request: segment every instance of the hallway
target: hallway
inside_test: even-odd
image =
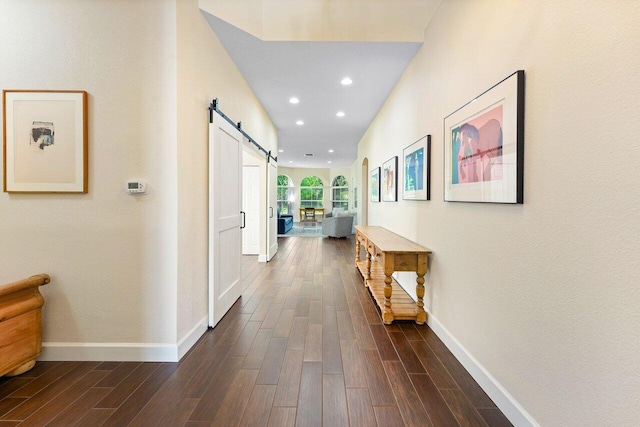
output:
[[[205,334],[180,363],[40,362],[32,371],[13,379],[0,378],[0,425],[117,426],[133,425],[200,426],[321,426],[509,426],[509,422],[428,327],[405,323],[384,326],[376,309],[353,266],[355,256],[353,239],[341,239],[288,237],[279,239],[279,252],[270,263],[257,263],[257,257],[244,257],[244,281],[248,286],[242,297],[216,327]]]

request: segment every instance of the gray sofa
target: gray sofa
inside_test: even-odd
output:
[[[352,234],[352,229],[354,217],[350,215],[344,216],[332,216],[324,219],[322,223],[322,234],[331,237],[346,237]]]

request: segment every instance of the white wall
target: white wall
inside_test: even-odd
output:
[[[541,426],[636,425],[640,416],[640,307],[638,247],[640,202],[634,184],[640,180],[640,143],[637,134],[640,55],[640,3],[633,1],[544,1],[445,0],[425,32],[424,44],[362,140],[356,165],[368,156],[370,170],[394,155],[401,156],[403,148],[427,132],[433,136],[431,202],[369,203],[369,225],[382,225],[432,249],[425,304],[432,320],[437,320]],[[526,70],[525,189],[523,206],[443,202],[443,118],[517,69]]]
[[[84,195],[24,194],[0,193],[0,230],[6,243],[0,247],[2,283],[44,272],[52,276],[51,284],[41,288],[45,297],[43,358],[81,359],[168,359],[175,357],[177,343],[181,355],[205,328],[207,285],[207,202],[208,104],[217,96],[226,114],[244,124],[243,128],[269,150],[277,151],[277,134],[273,125],[200,12],[196,0],[131,1],[115,3],[107,0],[51,2],[40,0],[27,0],[19,2],[0,1],[0,81],[3,89],[85,89],[89,95],[89,193]],[[126,180],[133,178],[147,179],[150,193],[143,196],[129,196],[124,190]]]
[[[0,83],[3,89],[60,89],[87,90],[88,96],[89,194],[0,194],[0,234],[4,237],[0,252],[2,283],[38,273],[50,273],[52,282],[41,289],[45,299],[43,326],[44,342],[107,343],[175,343],[176,329],[175,293],[176,289],[176,191],[175,138],[176,130],[175,7],[172,1],[132,1],[115,5],[108,1],[73,1],[57,2],[27,0],[18,2],[0,1]],[[132,178],[146,179],[150,185],[148,195],[132,196],[125,193],[125,181]]]
[[[178,336],[179,340],[206,316],[207,286],[207,199],[208,114],[207,107],[213,98],[219,98],[221,110],[236,122],[242,121],[244,130],[267,150],[277,151],[277,132],[263,108],[207,23],[199,9],[197,0],[177,0],[178,134],[179,227],[178,238],[179,246],[178,265]]]

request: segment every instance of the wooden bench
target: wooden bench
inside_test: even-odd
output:
[[[50,282],[50,277],[44,273],[11,283],[0,285],[0,376],[14,376],[19,375],[31,369],[35,364],[35,359],[40,355],[42,347],[42,307],[44,303],[44,299],[37,288]]]
[[[356,256],[355,263],[365,283],[381,310],[384,324],[390,324],[395,320],[413,320],[420,325],[426,323],[426,313],[424,309],[424,277],[428,269],[428,257],[430,250],[390,231],[382,227],[376,226],[356,226]],[[392,275],[396,271],[413,271],[417,273],[416,284],[417,301],[413,300],[403,288],[393,280]],[[362,247],[366,252],[366,260],[361,260],[360,256]]]

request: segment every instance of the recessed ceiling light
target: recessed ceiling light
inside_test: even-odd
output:
[[[293,98],[290,98],[289,102],[293,104],[297,104],[299,103],[299,99],[295,97],[291,97]]]
[[[334,151],[335,150],[331,149],[327,151],[330,153],[333,153]]]
[[[293,163],[293,161],[289,161],[288,163]]]
[[[344,117],[345,115],[346,114],[342,111],[338,111],[340,112],[337,112],[336,116],[339,117]]]
[[[279,149],[278,152],[281,153],[285,151],[283,149]]]
[[[341,80],[341,84],[347,86],[352,84],[354,82],[348,77],[346,77]]]
[[[298,126],[304,125],[304,121],[300,120],[297,120],[296,123],[296,125],[300,125]]]
[[[329,161],[326,163],[330,163],[329,164],[333,162]]]

